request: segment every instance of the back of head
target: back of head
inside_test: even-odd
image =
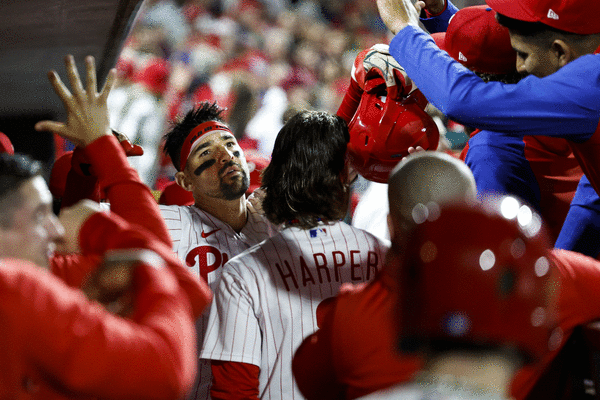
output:
[[[401,352],[425,351],[431,354],[452,350],[483,351],[507,349],[522,356],[524,362],[536,361],[557,345],[551,337],[554,322],[552,304],[556,281],[552,277],[552,259],[548,256],[549,242],[539,218],[525,205],[520,204],[515,198],[506,197],[492,207],[481,205],[468,207],[453,205],[442,207],[435,219],[425,221],[414,228],[401,264],[398,317],[401,321],[399,344]],[[519,217],[519,213],[532,216],[528,218]]]
[[[461,161],[445,153],[436,151],[413,153],[401,161],[390,174],[388,182],[388,195],[390,214],[395,230],[405,231],[410,229],[416,224],[427,218],[427,206],[433,203],[439,206],[450,202],[467,203],[475,202],[476,196],[476,187],[473,175],[469,168]],[[404,236],[393,234],[394,238]]]
[[[17,154],[0,153],[0,227],[10,227],[12,224],[12,217],[15,210],[20,206],[21,200],[19,189],[21,185],[32,178],[41,174],[41,164],[25,155]]]
[[[275,224],[288,223],[293,220],[301,227],[308,228],[315,226],[319,220],[330,221],[344,218],[348,204],[348,188],[345,181],[346,177],[345,154],[349,137],[347,125],[341,117],[331,113],[316,111],[302,111],[289,119],[278,134],[269,165],[263,170],[261,187],[266,191],[263,206],[267,217]]]

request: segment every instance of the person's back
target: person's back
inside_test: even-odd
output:
[[[344,398],[353,399],[400,382],[409,381],[423,364],[421,358],[414,356],[398,356],[392,351],[395,347],[395,338],[393,318],[397,288],[398,260],[404,251],[403,244],[410,236],[410,231],[415,225],[435,216],[437,204],[475,202],[476,190],[473,176],[466,165],[452,156],[439,152],[420,152],[407,157],[397,165],[390,175],[388,186],[388,196],[390,207],[388,222],[392,239],[392,248],[388,251],[382,271],[373,282],[343,290],[324,315],[319,331],[305,340],[295,355],[293,367],[297,382],[304,396],[310,399]]]

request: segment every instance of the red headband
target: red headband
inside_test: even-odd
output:
[[[203,123],[194,128],[186,138],[182,147],[180,155],[180,171],[184,170],[190,153],[200,138],[211,131],[220,130],[230,132],[232,131],[224,124],[218,121],[212,121],[212,120]]]

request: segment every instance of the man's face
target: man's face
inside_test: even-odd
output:
[[[186,166],[183,172],[187,180],[191,183],[195,199],[202,198],[211,198],[227,200],[235,200],[244,195],[249,185],[249,172],[245,157],[235,138],[230,132],[222,131],[215,131],[205,135],[190,153]]]
[[[557,71],[560,67],[557,56],[552,50],[551,46],[545,43],[541,40],[536,40],[510,32],[511,44],[517,55],[517,71],[524,75],[533,75],[541,78],[549,75]]]
[[[10,257],[28,260],[42,267],[48,267],[49,259],[52,255],[56,246],[56,242],[64,235],[64,229],[52,211],[52,196],[43,178],[36,176],[22,184],[19,189],[23,200],[22,204],[14,213],[12,226],[7,229],[1,229],[5,244],[1,254],[5,257]]]

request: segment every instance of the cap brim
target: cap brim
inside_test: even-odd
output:
[[[445,44],[445,40],[446,34],[445,32],[437,32],[439,33],[435,33],[431,34],[431,36],[435,42],[438,47],[443,50],[446,50]]]
[[[535,15],[532,15],[531,11],[527,9],[524,3],[529,3],[526,1],[504,0],[486,0],[486,2],[494,11],[507,17],[512,18],[518,20],[530,22],[538,22],[539,18],[535,17]]]

